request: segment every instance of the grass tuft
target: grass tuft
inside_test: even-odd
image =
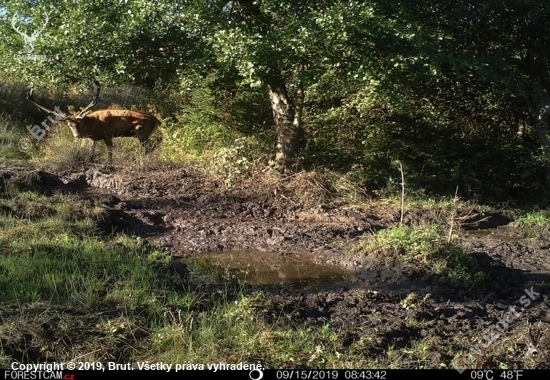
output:
[[[534,211],[523,214],[516,219],[516,223],[524,227],[539,227],[543,228],[547,226],[550,222],[550,213],[547,211]]]
[[[438,225],[414,227],[403,226],[384,229],[364,239],[353,251],[357,253],[368,254],[372,252],[382,252],[385,258],[389,257],[396,265],[403,264],[420,264],[424,266],[432,278],[437,282],[448,281],[460,283],[467,288],[471,288],[481,284],[485,276],[479,269],[477,261],[470,255],[464,251],[462,247],[452,242],[446,242],[446,232]]]

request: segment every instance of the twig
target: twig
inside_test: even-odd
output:
[[[396,165],[401,175],[401,209],[400,222],[400,226],[403,226],[404,215],[404,211],[405,191],[405,184],[403,166],[401,162],[400,161],[396,161]]]
[[[454,224],[456,217],[457,210],[458,194],[458,189],[459,187],[457,186],[455,191],[455,195],[452,201],[452,206],[453,204],[450,220],[450,225],[449,232],[447,240],[447,243],[450,243],[451,241],[454,225]]]

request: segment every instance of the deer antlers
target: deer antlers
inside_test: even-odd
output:
[[[28,100],[40,109],[44,111],[49,114],[52,114],[63,120],[67,119],[70,116],[60,111],[58,107],[53,110],[48,109],[35,102],[33,95],[33,90],[32,88],[27,92],[26,99]],[[99,96],[101,86],[98,80],[94,79],[94,83],[96,87],[96,92],[91,101],[84,109],[77,114],[74,118],[79,119],[84,118],[88,112],[89,114],[89,109],[97,104],[97,100]]]
[[[99,96],[100,90],[100,83],[95,78],[94,83],[96,86],[96,93],[93,97],[91,102],[75,117],[77,118],[82,118],[86,115],[87,111],[95,105]]]

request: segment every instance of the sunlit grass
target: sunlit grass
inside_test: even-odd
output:
[[[367,237],[352,250],[356,253],[366,254],[376,251],[381,252],[384,257],[389,259],[396,264],[414,262],[424,264],[436,281],[456,281],[462,283],[465,287],[470,288],[477,285],[483,280],[484,276],[480,270],[476,260],[458,245],[452,242],[446,242],[446,232],[438,225],[412,227],[404,226],[385,229]]]
[[[525,227],[545,227],[549,224],[550,220],[550,212],[546,211],[532,211],[519,216],[516,220],[516,222]]]

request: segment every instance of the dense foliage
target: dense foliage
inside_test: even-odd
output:
[[[245,135],[271,146],[278,162],[325,166],[351,173],[368,188],[376,189],[390,185],[395,174],[394,159],[403,162],[408,183],[433,193],[450,194],[458,185],[462,194],[503,199],[535,194],[540,195],[550,176],[550,128],[548,124],[550,105],[550,5],[540,0],[456,1],[451,5],[431,0],[393,2],[373,0],[365,1],[219,0],[101,0],[90,2],[78,0],[0,1],[0,68],[3,78],[52,87],[89,82],[94,76],[109,85],[132,84],[179,91],[194,102],[183,104],[172,113],[171,136],[181,136],[175,132],[204,122],[215,126],[216,134],[204,134],[200,147],[205,147],[204,137]],[[44,25],[46,14],[49,22],[35,39],[33,53],[21,34],[12,28],[12,20],[20,31],[30,36]],[[28,52],[44,59],[27,59]],[[202,119],[201,110],[210,110]]]

